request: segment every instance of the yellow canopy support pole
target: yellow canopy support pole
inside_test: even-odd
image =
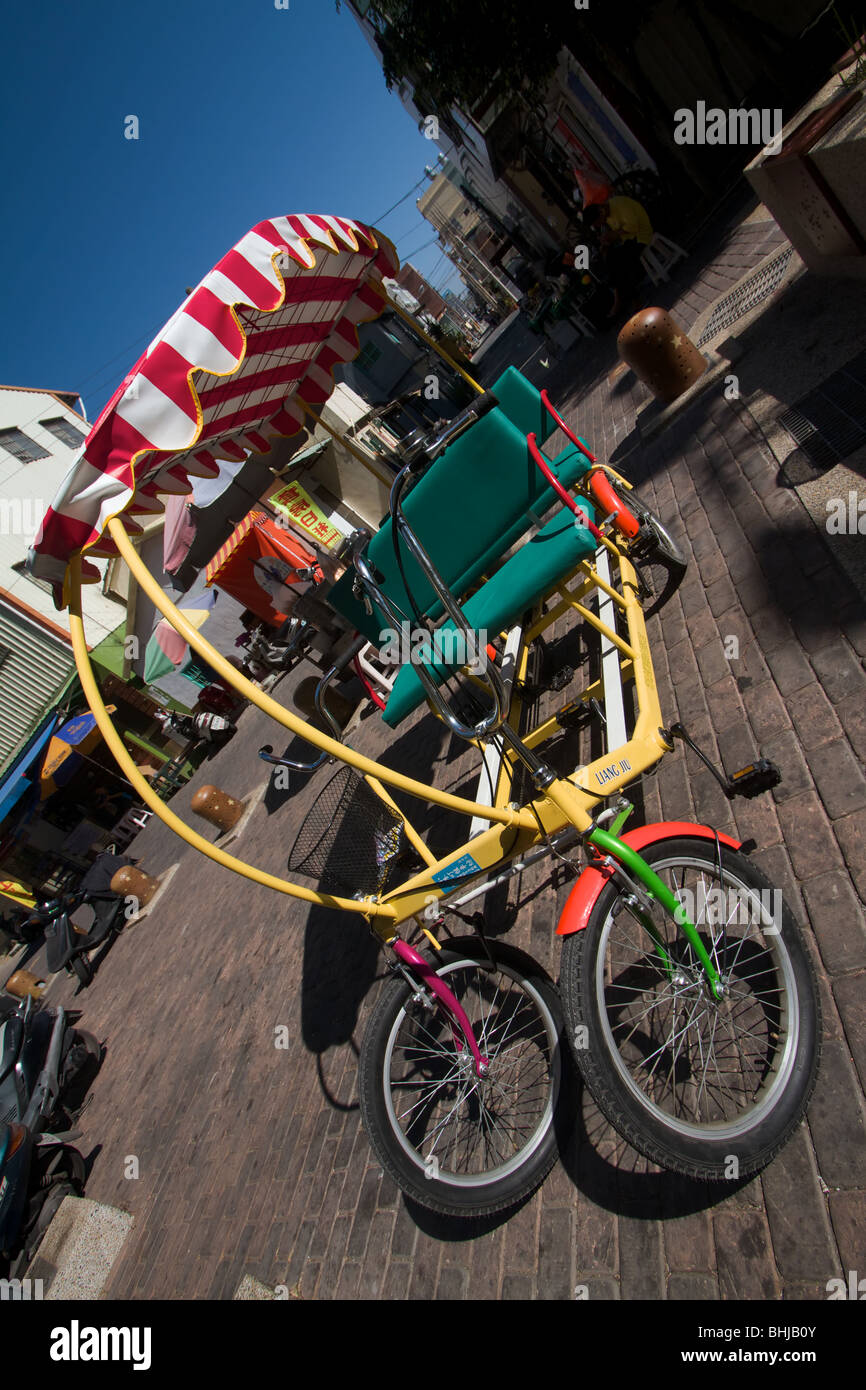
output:
[[[415,333],[429,346],[479,394],[483,394],[484,388],[478,383],[422,328],[411,314],[389,298],[384,288],[374,284],[370,286],[386,300],[386,307],[391,309],[408,324]]]
[[[394,811],[401,817],[407,838],[421,858],[430,867],[434,867],[438,862],[437,858],[430,850],[395,801],[376,778],[367,776],[365,780],[374,792]]]
[[[81,558],[78,554],[71,560],[72,578],[70,601],[70,631],[76,664],[83,691],[105,741],[122,770],[144,803],[167,825],[187,843],[224,867],[264,886],[307,902],[371,916],[396,918],[395,909],[317,892],[277,877],[247,864],[224,851],[187,826],[159,797],[141,774],[111,721],[91,668],[81,612]]]
[[[343,447],[369,472],[380,482],[387,484],[392,480],[393,476],[383,465],[380,472],[373,461],[365,456],[356,446],[337,430],[331,426],[300,397],[296,395],[295,400],[307,416],[320,426],[337,442]]]
[[[417,781],[380,764],[323,733],[262,692],[231,665],[188,621],[155,581],[132,544],[119,517],[115,516],[108,521],[107,528],[121,556],[150,600],[185,640],[232,688],[295,735],[360,772],[428,802],[446,807],[471,817],[478,816],[513,827],[538,828],[535,819],[529,811],[497,810],[453,795]]]

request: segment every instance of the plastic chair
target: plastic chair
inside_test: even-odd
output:
[[[651,242],[645,249],[641,257],[643,265],[653,284],[668,280],[670,271],[679,260],[686,257],[687,252],[673,240],[659,233],[655,233]]]

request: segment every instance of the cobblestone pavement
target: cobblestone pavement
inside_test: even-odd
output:
[[[107,1040],[108,1053],[84,1118],[83,1148],[96,1150],[88,1195],[131,1211],[136,1222],[106,1292],[116,1298],[230,1299],[245,1273],[302,1298],[569,1299],[582,1283],[592,1298],[825,1298],[826,1280],[862,1266],[866,1189],[863,1085],[866,1080],[866,852],[866,626],[862,606],[794,493],[777,485],[778,466],[745,408],[714,390],[699,399],[649,447],[634,449],[639,388],[606,383],[615,360],[612,335],[588,357],[585,343],[558,367],[553,396],[601,456],[620,461],[693,556],[684,586],[648,629],[666,718],[679,717],[730,769],[759,752],[781,763],[785,779],[772,795],[729,805],[707,772],[678,750],[644,783],[638,808],[646,818],[697,818],[758,842],[756,858],[804,922],[823,987],[825,1026],[822,1072],[806,1124],[759,1179],[724,1193],[655,1170],[615,1137],[585,1095],[561,1161],[539,1192],[506,1221],[467,1225],[432,1216],[407,1203],[375,1163],[358,1119],[356,1052],[384,965],[362,923],[280,897],[217,868],[153,822],[135,844],[151,872],[179,863],[170,892],[154,913],[120,936],[80,1003],[87,1027]],[[433,717],[418,714],[396,739],[372,715],[361,723],[357,746],[450,789],[472,789],[475,754],[453,743]],[[557,974],[556,914],[569,889],[563,870],[540,866],[489,905],[491,924]],[[734,230],[704,263],[694,257],[669,293],[685,323],[780,239],[774,223],[756,221]],[[285,793],[269,788],[236,848],[280,874],[302,819],[329,773],[308,784],[299,776]],[[250,709],[234,742],[171,804],[184,815],[196,784],[212,779],[239,796],[261,789],[267,775],[254,750],[275,734],[262,715]],[[278,1026],[289,1029],[290,1049],[274,1046]],[[726,659],[724,642],[739,638],[739,659]],[[73,1001],[65,979],[51,997]],[[126,1178],[131,1154],[138,1158],[138,1179]],[[447,828],[429,816],[433,843]]]

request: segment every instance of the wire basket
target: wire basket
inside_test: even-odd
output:
[[[379,797],[353,768],[345,764],[326,784],[304,821],[289,856],[288,869],[317,879],[321,891],[343,896],[360,897],[383,893],[390,874],[405,851],[404,825],[401,817]]]

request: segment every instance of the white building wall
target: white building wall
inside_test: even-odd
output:
[[[24,463],[3,447],[0,433],[0,586],[28,607],[68,631],[68,612],[55,610],[52,593],[27,577],[11,567],[24,560],[45,513],[81,449],[65,444],[40,422],[60,416],[87,436],[91,425],[51,392],[14,388],[0,388],[0,431],[16,427],[47,452],[47,457]],[[83,607],[88,644],[94,647],[124,619],[124,604],[103,595],[99,583],[83,587]],[[104,578],[107,560],[94,560]]]

